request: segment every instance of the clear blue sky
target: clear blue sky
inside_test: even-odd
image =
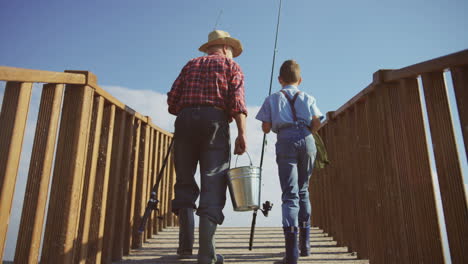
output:
[[[194,1],[190,0],[94,0],[35,0],[0,0],[0,7],[0,65],[56,71],[69,69],[88,70],[96,74],[101,85],[117,85],[134,89],[151,90],[162,93],[166,93],[182,67],[189,58],[199,56],[198,47],[206,41],[208,32],[213,29],[219,14],[222,9],[218,28],[226,30],[242,41],[245,51],[238,59],[246,75],[247,103],[251,105],[260,105],[268,91],[279,0],[241,0],[237,1],[215,0]],[[370,83],[374,71],[383,68],[398,68],[468,48],[467,19],[468,1],[460,0],[398,0],[388,1],[366,0],[342,1],[284,0],[278,43],[277,66],[286,59],[294,58],[301,64],[304,80],[302,88],[316,97],[323,112],[334,110]],[[273,90],[278,88],[275,81]]]
[[[244,71],[246,78],[246,98],[249,109],[259,107],[268,93],[279,0],[92,0],[0,0],[0,65],[53,71],[76,70],[88,70],[97,75],[99,84],[104,87],[125,87],[112,89],[117,98],[131,106],[141,105],[137,110],[143,114],[166,115],[166,106],[160,95],[157,103],[151,102],[139,103],[145,94],[166,94],[187,60],[202,55],[197,48],[206,41],[208,33],[212,30],[221,11],[218,29],[226,30],[243,43],[244,53],[237,59]],[[316,97],[319,106],[323,113],[337,109],[371,82],[373,73],[380,69],[395,69],[459,51],[468,48],[468,0],[394,0],[390,1],[368,0],[341,1],[283,0],[273,91],[279,89],[276,78],[279,66],[285,59],[296,59],[302,67],[303,82],[300,88]],[[278,181],[265,177],[276,189],[268,189],[276,198],[276,207],[270,216],[272,224],[280,225]],[[261,133],[258,127],[257,132],[248,135],[253,156],[258,158]],[[274,174],[275,169],[273,144],[269,146],[265,172],[269,170]],[[139,93],[139,99],[128,96],[128,90],[146,90],[152,93]],[[14,240],[7,249],[7,254],[11,259],[14,247]],[[12,226],[20,220],[17,212],[14,221],[10,221]],[[245,221],[250,224],[250,216],[242,215]],[[466,158],[461,157],[466,172]],[[254,120],[247,124],[258,125]],[[260,226],[268,220],[261,219]],[[29,132],[30,143],[33,132]],[[21,203],[22,197],[18,196],[17,200]]]

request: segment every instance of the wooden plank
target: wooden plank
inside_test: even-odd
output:
[[[93,102],[93,88],[86,86],[66,85],[63,107],[53,178],[49,203],[49,207],[44,238],[41,262],[46,263],[72,263],[75,252],[74,247],[80,212],[82,184],[84,178],[88,140]]]
[[[453,263],[468,263],[468,255],[464,253],[468,242],[468,212],[463,179],[460,162],[458,155],[455,138],[450,109],[444,77],[442,72],[435,72],[422,75],[422,79],[431,134],[441,195],[442,199],[448,239]]]
[[[435,72],[442,72],[446,69],[458,66],[468,65],[468,49],[462,51],[451,54],[420,63],[413,65],[397,70],[389,71],[384,74],[384,82],[389,82],[394,81],[405,78],[415,78],[422,74],[426,73]]]
[[[113,138],[115,118],[115,105],[105,104],[104,108],[101,133],[100,134],[98,158],[96,169],[93,200],[91,206],[91,213],[89,232],[88,230],[89,236],[87,246],[86,263],[101,263],[101,257],[103,245],[104,228],[105,220],[105,215],[107,207],[107,200],[109,181],[110,176],[111,156],[113,145]]]
[[[409,254],[408,229],[411,229],[407,223],[408,219],[406,212],[412,210],[407,208],[408,200],[403,198],[403,194],[402,189],[406,182],[404,181],[402,176],[403,172],[402,165],[400,158],[403,154],[404,150],[401,149],[404,147],[403,140],[397,135],[401,128],[400,123],[401,119],[398,116],[401,111],[399,104],[399,99],[396,93],[399,87],[397,82],[378,85],[382,91],[382,98],[383,108],[382,117],[385,121],[385,125],[382,137],[386,140],[384,145],[385,149],[384,153],[386,169],[389,172],[387,176],[383,178],[387,196],[384,201],[388,204],[389,209],[385,211],[385,218],[390,219],[395,231],[391,233],[396,249],[393,254],[394,260],[400,263],[406,263],[410,264],[415,263],[409,260]]]
[[[104,263],[111,263],[112,257],[112,251],[115,231],[115,221],[116,215],[121,214],[120,208],[117,204],[118,187],[122,176],[122,159],[124,150],[123,145],[125,138],[125,133],[126,113],[121,110],[116,113],[115,121],[115,126],[113,136],[113,143],[110,172],[111,179],[108,184],[107,205],[105,217],[103,244],[101,262]]]
[[[137,195],[137,185],[138,171],[140,155],[140,141],[142,126],[141,120],[136,120],[135,127],[136,131],[135,133],[133,153],[132,164],[133,165],[131,178],[130,183],[130,187],[129,198],[130,206],[128,209],[129,215],[128,213],[129,221],[128,228],[127,232],[129,233],[130,241],[130,248],[135,249],[133,240],[134,230],[139,227],[134,227],[138,224],[137,220],[135,221],[136,216],[135,215],[136,199]]]
[[[91,216],[93,208],[92,207],[95,192],[96,172],[97,163],[98,161],[102,122],[103,118],[104,98],[98,95],[94,100],[93,114],[92,115],[89,141],[88,146],[88,158],[86,164],[86,169],[83,187],[80,219],[75,250],[77,251],[74,262],[77,263],[86,263],[89,242],[89,235]]]
[[[149,195],[150,193],[149,188],[151,188],[149,183],[150,165],[150,156],[151,136],[151,132],[150,125],[147,123],[145,126],[145,134],[144,143],[145,149],[143,163],[142,165],[144,169],[143,174],[142,198],[141,205],[141,212],[140,217],[142,218],[143,215],[146,207],[147,202],[149,199]],[[147,234],[145,234],[149,232],[146,229],[142,237],[143,241],[146,242],[147,235],[151,236],[151,233]],[[141,223],[141,218],[139,224],[140,225]]]
[[[116,216],[116,230],[125,230],[122,232],[116,232],[114,240],[112,258],[114,260],[121,259],[123,255],[128,255],[129,253],[130,247],[128,243],[130,237],[127,230],[129,227],[128,210],[129,204],[130,176],[132,172],[132,164],[134,133],[134,123],[135,119],[133,116],[127,115],[127,117],[124,148],[123,165],[122,169],[123,173],[119,188],[118,201],[122,214]]]
[[[169,157],[167,166],[168,186],[168,191],[167,212],[167,226],[174,226],[172,208],[172,201],[174,198],[174,189],[175,179],[173,171],[174,169],[173,161],[172,152],[170,157]],[[169,138],[169,142],[173,139]]]
[[[78,74],[57,72],[37,70],[33,70],[29,69],[0,66],[0,80],[5,81],[25,82],[44,83],[67,84],[86,84],[86,78],[82,74]]]
[[[150,127],[150,142],[148,169],[148,175],[147,194],[146,201],[144,205],[146,210],[147,202],[149,201],[151,194],[152,189],[154,184],[155,184],[154,177],[155,174],[154,169],[155,158],[154,151],[155,144],[156,131]],[[152,237],[153,231],[153,227],[152,222],[154,214],[154,210],[148,219],[146,226],[146,238],[148,239]]]
[[[468,157],[468,104],[465,102],[468,102],[468,66],[463,67],[456,67],[451,69],[451,72],[454,89],[458,110],[459,119],[463,137],[464,141],[465,151],[467,159]]]
[[[125,156],[125,175],[124,179],[125,187],[125,192],[121,194],[125,200],[124,207],[124,216],[122,226],[124,227],[123,235],[122,254],[127,255],[130,253],[132,233],[133,214],[131,212],[131,208],[133,203],[132,198],[134,193],[133,186],[133,172],[134,166],[133,161],[135,154],[135,135],[137,131],[136,123],[136,119],[132,116],[128,116],[128,122],[126,136],[126,147],[130,151],[126,152],[127,156]]]
[[[48,194],[48,190],[51,176],[51,172],[59,121],[64,85],[60,84],[46,84],[43,86],[31,158],[27,183],[20,225],[16,247],[14,263],[34,263],[38,262],[39,253],[45,215],[45,210]]]
[[[409,149],[411,145],[411,139],[406,137],[406,131],[407,127],[405,123],[407,118],[414,113],[409,113],[409,106],[405,101],[406,87],[398,83],[391,83],[386,91],[388,99],[388,118],[391,122],[389,129],[390,134],[392,135],[390,144],[393,146],[391,155],[392,155],[393,166],[396,170],[396,175],[398,187],[398,193],[401,211],[401,215],[403,220],[401,238],[400,236],[401,245],[405,258],[400,260],[401,263],[418,263],[420,258],[420,252],[419,248],[423,244],[417,240],[416,230],[418,225],[424,225],[414,219],[418,219],[416,213],[418,211],[413,194],[414,190],[412,189],[410,167],[410,153]],[[418,221],[424,221],[422,218]]]
[[[409,160],[408,191],[411,192],[412,198],[407,203],[413,202],[414,217],[415,239],[418,246],[418,252],[411,252],[412,257],[418,257],[418,262],[427,263],[434,262],[443,263],[443,255],[434,190],[431,173],[431,168],[424,124],[423,112],[420,94],[417,79],[414,78],[410,79],[405,79],[401,81],[404,93],[401,97],[402,100],[401,105],[405,109],[403,121],[404,121],[403,127],[408,144],[407,148]]]
[[[262,264],[281,263],[284,256],[284,236],[281,227],[257,227],[255,239],[255,248],[252,252],[247,250],[247,245],[250,233],[249,227],[224,227],[220,226],[216,232],[216,239],[217,253],[222,254],[225,258],[225,263],[237,263],[241,264],[249,263]],[[164,230],[152,239],[140,249],[133,251],[131,256],[126,257],[121,261],[114,264],[132,264],[136,263],[173,264],[180,263],[193,264],[197,263],[196,254],[188,259],[180,260],[176,254],[178,243],[178,228],[171,227]],[[355,254],[346,247],[340,246],[327,234],[317,228],[311,228],[311,246],[312,254],[307,257],[300,257],[298,263],[319,264],[369,264],[368,260],[358,259]],[[198,251],[198,237],[196,234],[194,251]]]
[[[161,202],[161,206],[162,216],[163,217],[162,221],[162,225],[163,229],[168,227],[167,226],[168,208],[168,199],[169,201],[168,195],[168,191],[169,185],[168,180],[168,171],[167,166],[164,171],[162,182],[162,190],[163,198]],[[168,150],[169,138],[165,134],[164,139],[165,137],[164,144],[164,157]]]
[[[136,177],[136,190],[134,214],[134,220],[132,244],[132,248],[139,248],[142,246],[144,234],[141,234],[138,230],[144,211],[144,207],[146,203],[145,199],[146,195],[146,183],[147,167],[149,140],[148,141],[149,131],[149,125],[143,124],[141,132],[140,141],[140,150],[138,162],[138,169]]]
[[[163,175],[160,175],[160,171],[162,166],[163,160],[163,146],[164,142],[163,138],[163,134],[158,131],[158,139],[157,154],[156,152],[158,162],[157,167],[158,174],[156,180],[157,180]],[[162,230],[161,229],[161,201],[162,197],[161,190],[161,184],[158,188],[157,193],[158,207],[158,211],[155,212],[156,218],[154,224],[155,233],[157,233]]]
[[[99,154],[96,173],[95,193],[93,199],[89,233],[89,244],[86,258],[88,263],[101,263],[103,248],[103,238],[105,234],[105,224],[110,180],[111,176],[110,174],[113,148],[118,146],[114,146],[114,135],[116,116],[116,107],[111,104],[105,104],[104,109],[100,142],[99,147]]]
[[[360,206],[357,211],[361,217],[360,224],[361,226],[360,233],[355,235],[361,236],[361,244],[358,253],[360,258],[369,258],[370,252],[372,249],[371,237],[372,215],[369,208],[371,208],[372,190],[369,180],[373,176],[370,171],[369,164],[371,154],[370,150],[369,135],[369,126],[367,112],[367,101],[356,104],[355,116],[356,130],[356,152],[354,153],[358,167],[357,179],[353,179],[360,185],[360,189],[357,193],[357,196]]]
[[[23,83],[9,82],[6,84],[2,107],[0,115],[0,204],[0,259],[2,258],[4,249],[12,203],[14,191],[13,185],[15,187],[18,170],[26,124],[29,108],[30,99],[32,91],[32,83]]]

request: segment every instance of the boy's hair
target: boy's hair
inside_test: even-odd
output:
[[[301,77],[300,68],[299,64],[294,60],[286,60],[282,65],[280,69],[280,76],[283,81],[288,84],[297,82],[299,81]]]

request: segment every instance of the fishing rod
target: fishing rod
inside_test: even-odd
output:
[[[139,233],[143,233],[145,230],[146,223],[152,212],[154,210],[158,211],[157,204],[158,206],[159,201],[157,198],[157,192],[159,188],[160,183],[162,179],[163,173],[168,161],[174,142],[174,138],[173,138],[168,149],[164,160],[161,168],[157,177],[157,181],[155,185],[153,187],[151,191],[150,198],[147,203],[147,207],[146,208],[139,227],[138,230]],[[160,220],[163,217],[159,217]]]
[[[277,43],[280,21],[281,10],[282,4],[282,0],[280,0],[277,20],[276,31],[275,41],[274,48],[272,65],[269,90],[268,96],[271,96],[273,78],[275,62],[277,50]],[[257,208],[253,213],[250,236],[249,246],[249,250],[252,250],[254,235],[256,222],[257,212]],[[260,169],[262,168],[266,141],[266,133],[264,133],[263,137],[261,157],[260,165]],[[268,200],[267,202],[263,204],[263,208],[262,213],[266,216],[268,215],[268,211],[271,210],[272,205]]]

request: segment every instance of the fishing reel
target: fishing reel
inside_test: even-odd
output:
[[[273,205],[274,204],[269,201],[266,201],[266,202],[262,204],[262,209],[260,209],[265,217],[268,217],[268,214],[270,210],[271,212]]]

